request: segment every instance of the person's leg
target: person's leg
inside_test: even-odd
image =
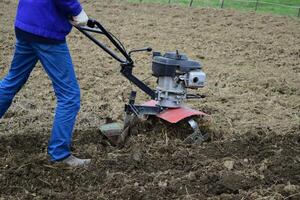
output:
[[[41,44],[35,43],[33,47],[37,50],[38,56],[44,68],[51,80],[54,88],[55,94],[57,98],[57,104],[55,117],[50,140],[48,148],[48,152],[53,162],[54,161],[59,161],[68,157],[71,155],[71,145],[74,125],[75,123],[77,114],[80,108],[80,91],[74,70],[70,54],[66,43],[49,45],[45,44]]]
[[[4,117],[3,116],[10,106],[14,97],[26,82],[32,70],[36,64],[38,60],[34,50],[29,43],[21,41],[17,41],[16,44],[14,56],[11,65],[11,67],[8,73],[0,82],[0,118]]]

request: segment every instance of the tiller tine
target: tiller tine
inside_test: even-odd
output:
[[[209,115],[203,112],[196,110],[190,108],[185,106],[180,107],[176,108],[171,108],[167,109],[160,113],[156,115],[157,117],[162,119],[170,123],[175,124],[181,121],[188,119],[188,124],[190,125],[194,132],[190,135],[184,140],[184,143],[189,144],[200,144],[208,140],[208,134],[203,134],[200,130],[198,123],[191,117],[195,117],[199,116],[204,117],[209,117]],[[142,105],[153,106],[157,104],[157,102],[153,100],[150,100]]]
[[[199,126],[195,120],[191,119],[188,122],[188,123],[192,128],[195,131],[192,134],[187,137],[184,141],[184,143],[189,144],[200,144],[207,140],[208,138],[208,134],[203,134],[200,130]]]

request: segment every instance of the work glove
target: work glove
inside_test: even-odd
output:
[[[73,16],[72,19],[74,19],[70,22],[74,25],[77,26],[83,26],[87,25],[87,23],[89,19],[87,15],[83,9],[82,10],[77,16]]]

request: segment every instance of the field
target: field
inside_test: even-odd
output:
[[[298,0],[262,0],[264,1],[259,0],[257,5],[256,0],[224,0],[223,4],[223,8],[230,9],[234,9],[244,11],[254,11],[256,7],[258,12],[285,15],[296,17],[299,13],[300,5]],[[192,0],[129,0],[129,2],[140,2],[147,3],[176,4],[180,5],[189,6]],[[194,7],[203,7],[220,8],[223,0],[193,0],[192,5]]]
[[[118,64],[74,29],[68,38],[69,45],[82,91],[82,105],[75,128],[74,153],[81,157],[89,157],[93,159],[92,165],[86,169],[71,169],[57,164],[53,165],[49,163],[46,150],[52,122],[55,105],[55,98],[51,84],[39,63],[26,85],[15,98],[14,103],[0,123],[0,199],[175,199],[209,199],[213,200],[258,199],[300,199],[300,21],[289,17],[204,8],[192,8],[153,4],[128,3],[124,1],[106,0],[100,1],[92,0],[82,2],[88,14],[102,22],[107,28],[122,40],[128,49],[139,47],[150,46],[159,51],[172,51],[178,49],[192,58],[202,62],[208,77],[207,86],[199,91],[206,98],[186,102],[192,107],[207,112],[214,119],[207,129],[212,139],[202,145],[184,145],[181,140],[182,136],[188,134],[189,130],[181,125],[171,126],[161,121],[152,121],[140,123],[136,126],[125,147],[120,149],[109,146],[105,140],[99,136],[98,125],[110,120],[121,121],[123,116],[123,106],[131,89],[135,89],[127,80],[120,75]],[[5,75],[9,67],[14,48],[14,37],[13,24],[17,0],[0,0],[0,78]],[[151,55],[143,53],[134,55],[136,63],[135,74],[144,79],[151,75]],[[138,98],[138,103],[147,100],[140,91]],[[146,81],[151,86],[155,86],[155,79],[151,78]]]

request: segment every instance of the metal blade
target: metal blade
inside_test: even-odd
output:
[[[189,144],[200,144],[207,140],[208,139],[208,135],[206,134],[202,134],[200,130],[199,126],[195,120],[191,119],[188,122],[190,126],[191,126],[194,131],[191,135],[188,136],[184,141],[184,143]]]

